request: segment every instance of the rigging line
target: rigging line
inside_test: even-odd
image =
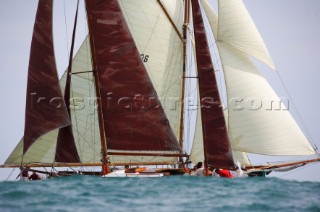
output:
[[[95,130],[96,132],[96,126],[94,122],[97,119],[93,118],[97,116],[96,112],[97,112],[95,108],[93,108],[94,113],[93,116],[90,116],[89,114],[90,123],[94,123],[90,125],[91,127],[90,131],[91,131],[93,145],[92,149],[95,153],[96,145],[95,146],[96,143],[96,135]],[[91,80],[89,80],[89,73],[88,71],[88,76],[87,85],[89,89],[89,94],[94,94],[95,98],[96,96],[96,95],[93,88],[95,83],[93,79],[91,84]],[[86,62],[87,68],[85,69],[89,70],[92,69],[92,64],[90,59],[91,57],[90,51],[87,51],[86,51]],[[85,22],[85,29],[87,34],[88,34],[88,30],[87,26],[88,20],[88,16],[85,16],[84,20]],[[87,35],[85,43],[86,47],[87,50],[90,48],[90,44],[89,42],[88,35]],[[86,135],[89,130],[87,131],[86,131],[84,135],[79,134],[88,145],[89,143],[85,137]],[[93,156],[94,162],[96,158],[96,154],[94,153]],[[87,129],[88,120],[87,119],[85,129]]]
[[[79,126],[78,123],[77,114],[76,107],[73,107],[72,110],[73,111],[72,115],[74,116],[74,120],[75,120],[72,125],[75,123],[76,128],[75,126],[75,128],[73,127],[72,126],[72,131],[76,131],[78,135],[78,139],[80,137],[79,134],[78,130]],[[73,86],[74,88],[73,84],[75,83],[72,83],[71,86],[71,94],[73,102],[73,105],[75,105],[75,98],[74,98],[75,96]],[[77,145],[77,149],[78,148],[78,146],[80,151],[79,151],[80,155],[82,152],[81,147],[81,145]],[[71,115],[71,119],[72,121],[72,117]],[[81,157],[79,154],[80,159]],[[66,71],[65,73],[67,73]],[[78,143],[77,141],[76,143]]]
[[[168,92],[170,88],[171,88],[177,84],[173,83],[172,82],[172,74],[170,72],[173,70],[178,70],[173,67],[176,67],[178,63],[176,62],[179,60],[178,57],[174,57],[174,53],[175,49],[177,49],[181,46],[180,42],[178,45],[177,42],[174,42],[173,47],[171,49],[170,55],[172,55],[169,60],[169,64],[166,66],[170,68],[166,68],[162,81],[163,82],[164,80],[164,85],[163,87],[167,88],[165,91],[163,91],[161,95]],[[169,80],[168,80],[171,75],[170,81],[171,83],[172,84],[167,87],[167,85],[169,82]],[[174,80],[175,83],[178,79],[182,79],[179,77],[178,76],[176,80]],[[177,39],[173,40],[176,41],[176,40]],[[173,59],[176,58],[176,60]],[[159,40],[158,42],[160,43]],[[158,38],[157,39],[158,41]]]
[[[161,14],[160,12],[157,18],[156,22],[153,28],[149,38],[148,37],[148,41],[147,41],[144,49],[143,50],[144,53],[147,48],[150,42],[152,37],[155,33],[156,28],[158,24]],[[142,12],[144,7],[140,4],[140,3],[139,1],[138,4],[141,9]],[[145,16],[145,20],[149,20],[144,11],[143,14]]]
[[[95,104],[94,103],[92,107],[89,102],[89,110],[90,112],[89,117],[91,125],[90,126],[90,131],[92,139],[93,146],[92,148],[95,153],[96,147],[96,130],[95,117],[97,117],[95,106]],[[94,85],[92,82],[91,84],[89,80],[87,81],[89,89],[89,96],[91,93],[93,97],[94,95]],[[96,161],[96,154],[93,154],[93,160]],[[92,113],[93,111],[93,115]]]
[[[74,47],[76,32],[78,17],[79,4],[79,0],[77,2],[76,12],[74,21],[74,25],[72,34],[71,49],[70,48],[69,62],[67,70],[67,76],[65,84],[64,96],[64,100],[67,107],[67,110],[68,114],[71,124],[71,131],[72,129],[72,121],[70,107],[70,95],[72,95],[71,92],[71,85],[73,84],[72,79],[72,73],[73,55]],[[57,141],[59,144],[60,140],[59,137],[58,135]],[[73,139],[73,145],[76,145],[74,139]],[[73,133],[72,131],[72,137],[73,137]],[[57,154],[57,149],[56,152],[55,154]],[[76,149],[77,155],[78,153]],[[80,158],[78,154],[79,160]],[[60,130],[59,133],[60,135]]]
[[[179,77],[175,79],[171,84],[171,85],[166,88],[167,89],[163,91],[162,94],[167,94],[171,87],[172,87],[176,85],[175,82],[178,82],[176,81],[181,80],[181,78]],[[168,80],[166,79],[167,80],[161,80],[166,82],[165,83],[166,85]],[[169,76],[169,74],[167,74],[167,79]],[[160,96],[163,97],[163,95]],[[166,87],[165,85],[164,87]]]
[[[14,168],[6,179],[5,181],[8,181],[11,176],[15,170],[15,168]],[[21,173],[20,174],[21,176]]]
[[[158,24],[158,22],[160,19],[160,13],[157,18],[157,20],[152,30],[152,33],[151,33],[149,38],[147,42],[143,51],[144,52],[145,52],[150,43],[152,37],[155,33],[156,28]]]
[[[98,114],[96,113],[97,111],[95,108],[95,104],[92,106],[91,107],[89,103],[89,110],[91,110],[93,106],[93,115],[89,115],[90,123],[94,123],[89,126],[91,126],[90,131],[93,145],[89,145],[94,147],[92,147],[94,154],[93,152],[93,161],[96,161],[96,158],[97,154],[95,154],[96,152],[96,126],[95,121],[99,119],[95,119],[95,116],[96,118]],[[88,77],[87,84],[89,92],[89,95],[92,94],[92,96],[96,97],[95,91],[94,86],[95,88],[95,82],[90,80],[89,81],[90,73],[87,73]],[[89,51],[86,51],[86,58],[87,70],[90,70],[90,66],[92,69],[92,66],[90,58],[91,56]],[[87,50],[90,48],[89,38],[88,40],[87,38],[85,42],[86,48]],[[87,23],[87,21],[85,18],[85,23]],[[83,136],[84,140],[86,139]],[[94,73],[90,74],[93,75],[93,74]],[[87,134],[86,132],[85,135]],[[87,141],[86,143],[88,143]],[[87,28],[86,29],[87,31]]]
[[[86,126],[84,127],[85,129],[85,133],[83,134],[80,133],[79,129],[76,129],[76,131],[78,135],[79,138],[82,138],[83,142],[81,142],[83,147],[85,147],[85,143],[86,144],[89,146],[89,149],[95,150],[94,149],[91,145],[93,143],[89,141],[91,140],[87,140],[86,136],[87,134],[90,130],[89,128],[88,130],[88,119],[87,117]],[[82,146],[80,145],[79,145],[80,147]],[[83,150],[82,154],[84,152]],[[87,149],[88,149],[88,147],[86,148]]]
[[[143,44],[145,45],[144,49],[141,49],[140,45],[139,47],[138,44],[140,43],[137,43],[134,36],[133,37],[136,48],[137,46],[138,51],[145,54],[145,52],[148,46],[153,35],[159,19],[160,15],[160,13],[157,19],[155,26],[154,26],[150,35],[148,38],[148,41],[145,43]],[[127,19],[128,19],[127,24],[131,26],[130,28],[129,26],[130,33],[132,28],[133,30],[134,28],[134,23],[131,23],[130,17],[126,10],[124,9],[124,14]],[[145,20],[148,21],[150,21],[149,20],[143,9],[143,5],[142,7],[138,1],[137,3],[138,5],[143,14]],[[148,72],[148,73],[152,79],[153,77],[151,72]],[[119,1],[120,4],[123,9],[123,7],[121,1]],[[139,51],[140,50],[142,50],[143,51]]]
[[[211,59],[213,60],[213,64],[214,66],[219,64],[219,60],[220,61],[218,56],[217,56],[215,51],[214,50],[216,47],[217,49],[216,42],[216,38],[214,36],[213,30],[208,20],[208,18],[205,11],[203,10],[205,15],[205,19],[206,21],[204,22],[206,26],[205,28],[207,32],[209,28],[210,29],[212,30],[209,30],[209,33],[211,36],[207,36],[209,40],[209,49],[213,51],[213,53],[216,57]],[[216,60],[213,59],[217,58],[216,59]],[[208,35],[208,31],[207,34]]]
[[[192,88],[191,92],[190,90],[188,94],[187,92],[188,95],[187,96],[194,94],[195,94],[195,93],[197,89],[197,87],[193,87],[195,88]],[[199,78],[195,78],[193,79],[197,79]]]
[[[89,130],[88,129],[88,117],[86,121],[86,126],[84,127],[85,131],[84,134],[81,134],[79,130],[80,129],[76,129],[78,136],[78,137],[83,139],[84,143],[88,144],[90,147],[90,143],[91,144],[89,140],[86,139],[86,135]],[[77,121],[78,123],[78,120]]]
[[[312,137],[301,115],[301,114],[295,104],[293,99],[282,78],[279,72],[280,71],[276,71],[277,75],[279,78],[281,83],[285,90],[288,95],[290,101],[291,99],[292,103],[292,104],[302,124],[302,125],[304,128],[307,134],[307,135],[313,144],[314,145],[313,148],[318,156],[318,157],[320,156],[320,152],[318,152],[316,146]],[[288,108],[289,110],[289,106],[288,104]]]
[[[69,57],[69,51],[68,36],[68,30],[66,17],[66,13],[65,0],[63,1],[64,13],[64,19],[65,23],[66,37],[67,51],[68,59]]]

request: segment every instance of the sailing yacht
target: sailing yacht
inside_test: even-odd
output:
[[[218,16],[207,0],[134,0],[85,1],[89,33],[72,59],[78,12],[76,12],[69,66],[59,81],[54,56],[52,17],[53,0],[39,0],[32,40],[29,65],[24,136],[1,167],[61,167],[102,166],[101,175],[108,176],[113,168],[121,166],[152,166],[174,165],[184,167],[189,163],[204,161],[207,176],[209,167],[221,168],[234,170],[238,163],[249,173],[264,173],[285,168],[294,168],[320,160],[318,158],[281,164],[252,165],[247,156],[249,153],[265,155],[285,156],[292,155],[316,155],[315,151],[286,108],[268,82],[257,69],[251,60],[252,56],[274,69],[273,63],[260,35],[241,0],[219,0]],[[195,79],[198,89],[198,106],[194,140],[184,140],[186,118],[185,113],[185,95],[186,79]],[[214,37],[223,71],[228,101],[227,109],[223,110],[221,98],[223,96],[216,80],[216,71],[208,41],[211,33]],[[196,74],[192,76],[187,75],[188,64],[191,57],[195,63]],[[181,173],[175,169],[161,169],[160,172]],[[272,102],[279,103],[280,111],[272,108]],[[256,100],[260,101],[264,108],[252,105]],[[188,151],[185,147],[187,142],[193,143]],[[141,171],[141,176],[145,176],[146,172]]]

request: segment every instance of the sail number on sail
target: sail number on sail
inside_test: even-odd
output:
[[[144,63],[148,62],[149,58],[149,55],[146,55],[142,54],[140,55],[142,60]]]

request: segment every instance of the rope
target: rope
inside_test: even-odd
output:
[[[67,25],[66,14],[65,1],[63,1],[64,13],[65,27],[66,33],[66,37],[67,51],[68,59],[69,57],[69,51],[68,48],[69,50],[68,37],[68,29]]]
[[[14,168],[6,179],[5,181],[8,181],[12,174],[15,170],[15,168]]]
[[[302,126],[304,129],[307,135],[305,136],[309,137],[310,142],[313,144],[313,148],[315,151],[318,158],[320,158],[320,153],[316,145],[313,141],[313,139],[303,119],[298,109],[295,104],[291,95],[289,92],[289,91],[284,83],[284,82],[279,72],[280,71],[276,71],[277,75],[278,76],[280,81],[288,96],[290,101],[291,101],[294,108],[302,124]],[[289,106],[288,107],[289,109]]]

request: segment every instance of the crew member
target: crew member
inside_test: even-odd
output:
[[[41,180],[40,176],[35,172],[33,172],[31,176],[30,175],[29,180]]]
[[[225,178],[233,178],[233,177],[232,173],[228,170],[224,169],[220,169],[218,168],[216,169],[215,170],[215,171],[220,177]]]

